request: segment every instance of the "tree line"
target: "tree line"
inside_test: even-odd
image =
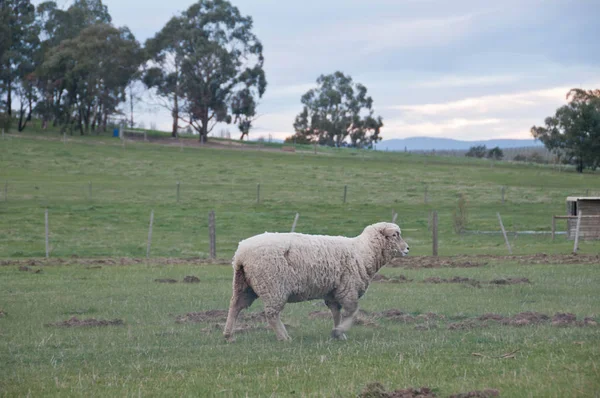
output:
[[[63,132],[84,134],[106,131],[111,117],[124,115],[119,106],[129,99],[133,110],[133,85],[139,81],[172,116],[172,135],[176,137],[182,128],[193,128],[203,142],[217,123],[236,124],[242,138],[247,137],[257,116],[257,107],[267,88],[262,44],[253,32],[253,21],[226,0],[200,0],[169,20],[163,28],[142,45],[128,28],[115,26],[107,7],[99,0],[76,0],[66,9],[60,9],[55,1],[47,1],[35,6],[28,0],[1,0],[0,8],[0,126],[7,128],[15,121],[18,131],[22,131],[33,118],[41,119],[43,130],[50,126]],[[294,124],[297,140],[337,146],[349,138],[354,145],[370,145],[378,140],[383,119],[373,116],[372,102],[363,85],[353,83],[350,77],[338,72],[318,79],[319,88],[308,92],[301,99],[304,109]]]

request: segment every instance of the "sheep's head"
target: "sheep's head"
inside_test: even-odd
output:
[[[409,252],[409,245],[405,242],[401,236],[401,231],[398,225],[391,223],[379,223],[372,226],[384,237],[385,241],[384,245],[384,250],[389,253],[393,257],[406,256]]]

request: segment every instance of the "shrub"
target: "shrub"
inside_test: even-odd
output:
[[[457,207],[452,213],[454,230],[457,234],[461,234],[466,230],[468,222],[468,211],[467,207],[468,203],[464,194],[461,194],[458,200]]]

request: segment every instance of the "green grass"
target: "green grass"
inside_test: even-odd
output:
[[[89,269],[73,258],[68,265],[44,267],[41,274],[18,271],[16,266],[0,267],[0,332],[0,395],[5,396],[290,396],[355,396],[369,382],[380,381],[389,389],[430,386],[441,396],[478,389],[498,388],[503,396],[597,396],[600,389],[600,327],[554,327],[548,324],[522,327],[500,326],[462,331],[447,330],[447,323],[491,312],[509,316],[523,311],[568,312],[598,319],[600,274],[597,265],[520,265],[490,261],[488,266],[470,269],[381,270],[390,277],[402,273],[416,282],[404,284],[373,284],[360,304],[368,312],[396,308],[415,314],[434,312],[445,316],[436,329],[419,331],[412,325],[382,320],[379,327],[355,326],[346,342],[329,341],[330,320],[310,320],[307,313],[325,308],[308,303],[288,305],[283,315],[294,341],[279,344],[271,331],[257,330],[239,335],[236,343],[226,345],[219,330],[201,332],[208,324],[175,324],[175,316],[188,312],[227,308],[231,291],[231,268],[220,266],[159,266],[147,264]],[[297,231],[306,233],[356,235],[369,223],[391,219],[394,210],[414,255],[431,254],[431,235],[427,223],[430,210],[440,213],[440,255],[507,254],[501,235],[454,234],[451,221],[459,193],[468,197],[469,230],[498,230],[496,212],[501,212],[506,229],[549,231],[552,214],[564,214],[567,195],[600,194],[599,173],[558,172],[547,166],[490,163],[483,160],[339,149],[301,147],[294,153],[262,150],[235,150],[163,146],[141,142],[122,144],[116,139],[103,136],[70,136],[64,144],[57,133],[32,132],[7,136],[0,144],[0,258],[44,257],[44,210],[49,209],[51,257],[145,257],[150,210],[155,210],[152,257],[206,257],[208,249],[208,211],[216,210],[217,256],[228,262],[240,240],[264,231],[289,231],[296,212],[300,213]],[[571,252],[573,243],[560,236],[553,243],[548,235],[521,235],[510,239],[515,254]],[[528,277],[533,284],[478,288],[454,284],[426,284],[418,282],[430,276],[463,276],[487,281],[499,277]],[[44,325],[73,317],[124,320],[125,325],[100,328],[57,328]],[[181,279],[187,275],[199,276],[201,284],[155,284],[154,278]],[[581,253],[599,253],[598,241],[581,242]],[[517,350],[514,359],[498,359],[501,354]],[[501,204],[501,186],[506,186],[506,203]],[[181,181],[179,203],[176,199],[176,182]],[[341,203],[346,184],[348,188],[347,203]],[[257,183],[260,187],[260,203],[256,202]],[[250,310],[261,310],[260,299]],[[423,202],[426,186],[429,202]]]
[[[560,172],[548,167],[495,163],[492,168],[489,161],[343,149],[320,149],[317,156],[310,150],[293,153],[261,150],[217,150],[205,148],[178,148],[140,142],[128,143],[123,148],[117,139],[100,136],[71,136],[65,145],[54,132],[42,135],[14,134],[0,142],[0,257],[44,257],[44,209],[49,208],[51,256],[145,256],[150,211],[154,210],[155,218],[151,256],[205,256],[208,249],[208,212],[216,210],[217,252],[220,258],[230,258],[240,240],[257,233],[289,230],[296,212],[300,213],[297,231],[306,233],[356,235],[369,223],[391,219],[393,210],[399,213],[398,219],[413,253],[421,255],[431,254],[431,233],[428,228],[429,211],[438,210],[440,223],[440,254],[506,254],[502,235],[456,235],[452,227],[452,215],[459,193],[468,198],[469,230],[499,231],[496,212],[500,212],[507,230],[550,231],[552,214],[565,214],[565,197],[580,194],[600,194],[600,174]],[[561,236],[553,243],[548,235],[511,235],[514,253],[569,253],[573,243]],[[581,243],[582,253],[599,252],[598,241]],[[506,204],[501,203],[501,186],[506,186]],[[181,181],[179,204],[176,199],[176,182]],[[342,203],[344,188],[347,184],[347,203]],[[255,200],[260,183],[260,204]],[[426,188],[429,203],[423,203]]]
[[[360,305],[364,310],[375,311],[396,308],[415,314],[432,311],[446,317],[435,330],[417,331],[413,325],[380,320],[380,327],[354,326],[345,343],[329,340],[330,320],[310,320],[307,313],[326,308],[308,303],[288,304],[282,316],[294,341],[287,343],[277,342],[272,331],[258,330],[238,335],[236,343],[225,343],[218,328],[208,334],[200,330],[208,324],[176,324],[174,316],[188,312],[227,308],[231,290],[231,268],[220,266],[111,266],[92,270],[76,264],[44,268],[41,274],[18,271],[16,266],[0,267],[0,309],[7,314],[0,318],[0,396],[209,396],[228,397],[251,396],[356,396],[367,383],[380,380],[388,389],[429,386],[441,396],[478,389],[497,388],[505,397],[534,397],[597,396],[600,389],[600,327],[555,327],[548,324],[519,327],[494,325],[488,328],[459,331],[447,330],[447,323],[489,312],[511,315],[524,311],[537,311],[552,315],[556,312],[572,312],[580,318],[593,315],[598,320],[600,273],[595,265],[518,265],[502,262],[472,269],[382,269],[387,277],[402,274],[416,281],[404,284],[372,284]],[[463,276],[487,281],[498,277],[528,277],[533,284],[477,288],[455,284],[435,285],[418,282],[429,276]],[[43,326],[48,323],[65,320],[74,315],[80,318],[123,319],[126,325],[100,328],[59,328]],[[188,274],[200,277],[200,284],[157,284],[155,278],[181,279]],[[515,358],[501,359],[497,356],[517,350]],[[261,300],[254,304],[250,311],[261,310]]]

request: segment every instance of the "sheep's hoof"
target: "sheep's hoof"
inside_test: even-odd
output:
[[[231,343],[235,342],[236,339],[235,338],[233,335],[224,335],[225,340],[229,343]]]
[[[347,335],[346,337],[345,333],[338,329],[333,329],[332,332],[332,338],[339,340],[343,340],[343,341],[347,340]]]

